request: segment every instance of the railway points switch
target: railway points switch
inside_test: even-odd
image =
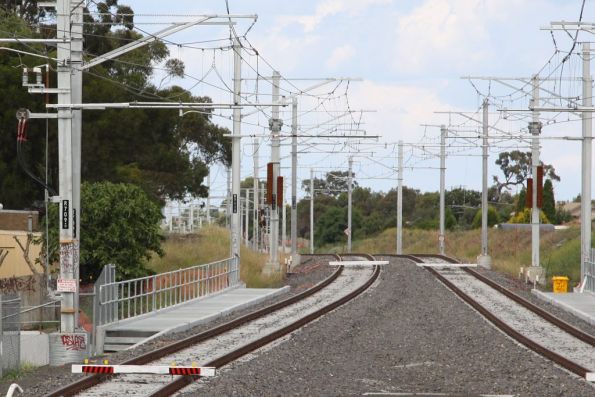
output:
[[[545,269],[540,266],[530,266],[524,268],[524,275],[525,283],[539,284],[543,286],[546,284]]]

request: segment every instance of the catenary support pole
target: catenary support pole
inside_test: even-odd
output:
[[[67,109],[58,109],[59,190],[60,204],[60,213],[59,218],[60,231],[59,235],[60,243],[60,279],[73,284],[78,287],[78,280],[74,271],[74,249],[75,243],[72,218],[73,203],[72,127],[72,111]],[[57,43],[57,84],[60,91],[58,95],[58,104],[72,103],[71,90],[71,72],[70,68],[71,54],[70,33],[71,15],[70,0],[58,0],[56,5],[57,33],[57,38],[63,39],[64,43]],[[76,324],[75,319],[75,292],[63,292],[61,302],[61,333],[74,333]]]
[[[491,268],[491,258],[488,254],[488,133],[489,129],[488,124],[488,113],[489,105],[487,97],[483,103],[483,111],[482,126],[483,132],[482,155],[482,217],[481,240],[481,253],[478,257],[478,265],[487,268]]]
[[[250,224],[249,220],[250,208],[250,188],[246,188],[245,207],[244,227],[245,245],[248,246],[249,244],[249,228]]]
[[[227,183],[226,204],[226,228],[230,228],[231,212],[231,189],[232,191],[231,184],[232,184],[231,177],[231,167],[226,167]],[[231,249],[232,245],[230,243],[230,253],[233,254]]]
[[[314,170],[310,168],[310,254],[314,254]]]
[[[207,176],[207,183],[208,191],[206,203],[206,209],[207,207],[206,216],[207,224],[210,225],[211,223],[210,211],[211,209],[210,205],[211,187],[211,182],[210,167]]]
[[[269,125],[271,130],[271,161],[274,165],[274,170],[280,170],[280,138],[279,136],[282,124],[282,121],[279,117],[279,93],[280,75],[278,71],[273,71],[272,86],[272,116],[269,121]],[[273,193],[273,202],[270,209],[270,254],[269,261],[264,268],[264,272],[269,274],[279,272],[278,248],[279,240],[279,210],[276,204],[276,195]],[[276,178],[279,173],[273,172],[274,177],[273,184],[273,191],[275,191],[277,184]]]
[[[282,203],[282,223],[281,228],[282,232],[281,237],[281,241],[282,251],[285,256],[286,250],[286,242],[287,238],[286,227],[287,226],[286,217],[287,213],[285,200],[283,200]],[[285,182],[284,182],[282,187],[283,191],[282,193],[284,198],[285,196]]]
[[[348,160],[349,167],[348,170],[348,203],[347,236],[347,252],[351,253],[352,249],[352,175],[353,157],[350,156]]]
[[[260,201],[259,184],[258,156],[259,146],[259,142],[258,138],[254,138],[253,145],[254,143],[253,162],[253,176],[254,202],[253,223],[254,227],[253,231],[253,235],[254,249],[258,252],[260,247],[259,242],[259,233],[260,229],[259,224],[259,205]]]
[[[589,259],[591,247],[591,228],[592,220],[591,215],[592,211],[591,196],[592,153],[592,112],[582,112],[582,157],[581,166],[582,172],[581,195],[581,281],[585,279],[586,263]],[[590,43],[587,42],[582,44],[583,72],[583,96],[582,103],[584,107],[592,107],[592,82],[590,68]]]
[[[445,253],[445,175],[446,141],[447,129],[443,124],[441,128],[440,161],[440,221],[439,248],[439,253],[444,256]]]
[[[241,47],[238,37],[234,37],[233,45],[234,55],[234,105],[236,105],[233,111],[232,165],[232,195],[231,199],[232,203],[231,230],[231,242],[232,256],[240,257],[240,214],[239,212],[241,168],[241,111],[240,106],[241,92]]]
[[[80,280],[79,257],[80,259],[80,245],[81,181],[82,113],[82,109],[72,109],[72,131],[71,135],[72,155],[72,208],[73,258],[74,278]],[[75,103],[82,103],[83,74],[80,68],[83,63],[83,2],[70,0],[71,18],[71,100]],[[77,291],[74,296],[74,306],[75,312],[74,316],[75,328],[78,326],[78,318],[79,296],[77,287]]]
[[[531,144],[532,152],[532,156],[531,167],[533,179],[533,185],[531,201],[532,203],[531,220],[532,242],[532,261],[531,266],[540,267],[540,210],[537,205],[537,199],[539,187],[537,185],[537,169],[540,163],[540,158],[539,137],[540,129],[538,125],[539,121],[539,112],[533,111],[532,114],[532,120],[534,124],[534,128],[531,128],[532,138]],[[539,77],[536,75],[532,77],[532,107],[539,107]]]
[[[297,131],[298,127],[297,122],[297,115],[298,107],[297,98],[293,96],[292,101],[292,162],[291,201],[291,258],[294,263],[298,263],[297,252]]]
[[[402,238],[403,234],[402,225],[403,215],[402,217],[403,201],[402,189],[403,181],[403,143],[400,139],[398,142],[398,175],[397,198],[397,230],[396,253],[401,256],[402,252]]]

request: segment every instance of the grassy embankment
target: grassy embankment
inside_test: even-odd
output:
[[[574,286],[579,282],[580,274],[580,226],[574,225],[568,229],[541,233],[541,244],[540,257],[542,266],[546,269],[548,280],[548,285],[551,285],[551,277],[555,275],[562,275],[570,277],[570,286]],[[505,231],[491,228],[488,235],[489,253],[493,259],[493,268],[517,277],[519,268],[529,266],[531,257],[531,231]],[[481,247],[481,240],[480,229],[475,230],[447,232],[446,237],[446,254],[455,257],[464,262],[476,263],[476,259]],[[438,231],[433,231],[410,229],[404,229],[403,240],[403,253],[438,253]],[[394,253],[396,244],[396,228],[386,230],[377,236],[370,238],[353,242],[353,252]],[[340,252],[346,248],[342,245],[333,247],[321,247],[320,252]]]
[[[166,255],[160,259],[156,254],[150,260],[149,267],[158,273],[179,269],[201,264],[205,264],[230,257],[229,231],[222,227],[212,226],[201,229],[198,233],[190,235],[175,235],[166,239],[161,245]],[[262,276],[262,269],[268,258],[266,254],[258,253],[242,245],[241,250],[241,259],[240,274],[241,280],[245,282],[248,287],[255,288],[275,287],[280,285],[283,272],[275,276]],[[283,264],[283,256],[280,260]]]

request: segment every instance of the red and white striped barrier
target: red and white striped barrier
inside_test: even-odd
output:
[[[110,374],[152,374],[175,375],[194,375],[211,377],[215,376],[216,371],[214,367],[173,366],[138,365],[96,365],[88,364],[78,365],[72,365],[72,373],[87,373]]]

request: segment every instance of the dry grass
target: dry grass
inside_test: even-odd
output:
[[[541,233],[541,243],[540,260],[541,264],[546,270],[548,278],[557,275],[567,275],[574,284],[579,283],[580,273],[580,228],[574,224],[570,229]],[[521,267],[530,266],[531,256],[531,231],[507,231],[496,229],[490,229],[488,233],[489,254],[493,257],[494,269],[517,276]],[[446,237],[446,254],[455,257],[463,262],[475,263],[481,248],[481,238],[480,229],[475,230],[447,232]],[[414,229],[405,229],[403,235],[403,253],[437,253],[439,249],[438,242],[438,232]],[[353,242],[353,252],[394,253],[396,245],[396,228],[386,230],[373,238]]]
[[[175,235],[167,239],[162,245],[165,255],[164,257],[153,256],[147,266],[158,273],[184,268],[216,261],[230,257],[229,230],[215,226],[202,228],[198,233],[190,235]],[[241,280],[246,283],[247,287],[254,288],[276,287],[280,286],[283,278],[284,271],[277,275],[269,276],[262,275],[262,269],[268,258],[266,254],[258,253],[242,245],[241,249],[240,274]]]

